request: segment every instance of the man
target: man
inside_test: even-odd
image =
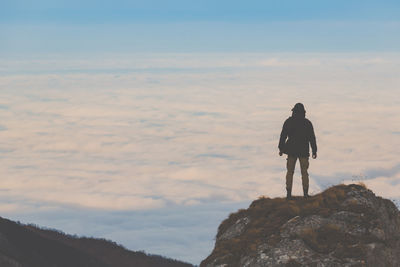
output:
[[[297,158],[299,159],[301,171],[304,196],[305,198],[309,197],[308,193],[309,183],[308,166],[309,168],[309,144],[311,145],[312,151],[312,158],[317,159],[317,149],[316,140],[312,124],[309,120],[304,117],[306,112],[302,103],[297,103],[292,110],[292,116],[287,119],[284,123],[280,137],[279,144],[279,155],[288,154],[287,161],[286,187],[287,191],[287,199],[291,199],[291,195],[294,171]]]

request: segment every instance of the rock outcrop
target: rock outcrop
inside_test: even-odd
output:
[[[214,250],[199,266],[204,267],[229,267],[293,266],[372,266],[377,267],[400,266],[400,213],[396,206],[389,200],[378,197],[364,186],[352,184],[335,186],[307,199],[296,197],[289,201],[283,198],[272,199],[263,197],[253,202],[248,209],[239,211],[229,216],[219,227]]]

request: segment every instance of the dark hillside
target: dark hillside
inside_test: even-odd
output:
[[[109,267],[113,266],[120,267],[130,266],[151,267],[188,267],[193,265],[155,255],[149,255],[142,252],[135,252],[127,250],[113,242],[102,239],[86,238],[85,237],[79,238],[65,234],[59,231],[42,229],[32,225],[23,225],[0,217],[0,267],[56,267],[81,267]]]
[[[166,258],[162,256],[146,254],[147,253],[127,250],[123,247],[114,242],[108,240],[83,237],[74,237],[55,230],[42,229],[31,225],[25,227],[27,227],[33,231],[44,237],[70,246],[88,254],[111,266],[126,267],[136,266],[147,267],[159,266],[172,267],[188,267],[193,265]]]
[[[1,218],[0,221],[0,254],[3,261],[2,266],[30,266],[34,267],[51,266],[66,266],[97,266],[102,267],[108,266],[95,258],[88,255],[74,248],[59,242],[55,242],[45,238],[21,225],[9,220]],[[5,264],[8,260],[9,264]]]

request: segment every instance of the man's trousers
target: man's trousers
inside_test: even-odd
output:
[[[289,156],[288,155],[287,162],[287,166],[286,185],[286,189],[289,191],[293,190],[292,189],[293,178],[297,157]],[[309,158],[307,157],[298,157],[299,159],[301,171],[302,179],[303,190],[307,190],[308,192],[309,182],[308,168],[309,166]]]

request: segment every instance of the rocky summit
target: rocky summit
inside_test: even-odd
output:
[[[262,197],[252,203],[248,209],[244,209],[232,214],[219,225],[214,251],[201,263],[201,267],[239,267],[284,266],[371,266],[377,267],[400,266],[400,212],[392,201],[377,196],[362,184],[338,185],[330,188],[321,193],[306,199],[302,197],[295,197],[291,200]]]

